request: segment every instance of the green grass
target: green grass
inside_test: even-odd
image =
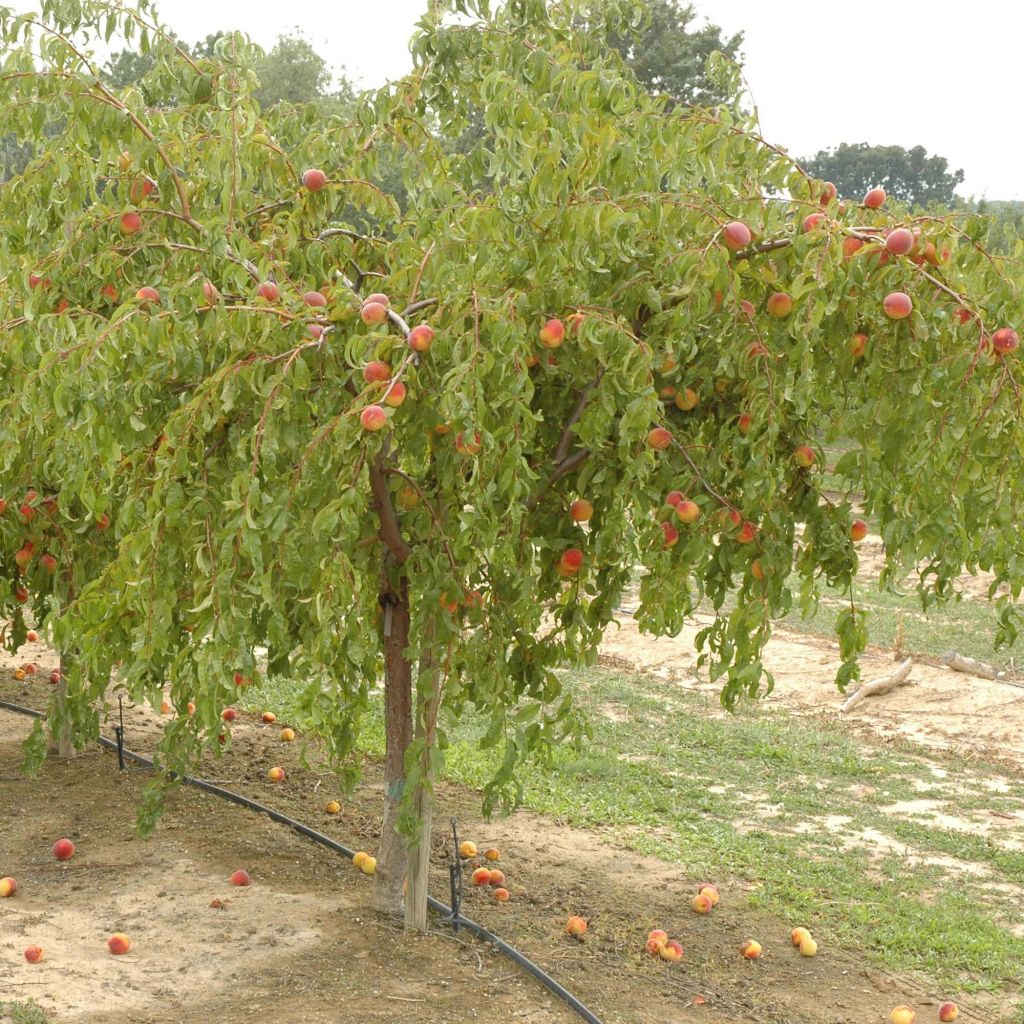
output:
[[[977,763],[962,787],[952,785],[963,774],[956,764],[905,746],[867,746],[837,727],[816,720],[813,724],[749,704],[727,717],[703,695],[668,688],[654,679],[593,670],[565,675],[565,682],[593,721],[594,735],[581,752],[558,748],[551,767],[527,766],[522,772],[527,807],[581,827],[610,827],[632,847],[676,864],[693,876],[730,877],[755,884],[750,903],[795,925],[810,923],[825,942],[863,950],[888,969],[920,971],[944,990],[1003,992],[1008,1003],[1024,983],[1024,939],[1013,935],[1010,926],[1024,926],[1024,906],[1013,897],[997,898],[986,883],[1024,884],[1024,856],[983,838],[881,810],[887,805],[922,796],[914,781],[940,787],[928,796],[946,800],[943,812],[958,815],[988,804],[979,795]],[[483,724],[465,723],[451,727],[445,772],[448,779],[474,787],[498,767],[501,751],[480,749]],[[866,828],[909,846],[919,861],[853,840]],[[373,714],[365,721],[364,750],[381,755],[384,729]],[[984,865],[987,877],[957,874],[927,858],[949,858]],[[1007,807],[1024,807],[1024,782],[999,775],[1010,790],[997,798]],[[252,694],[253,705],[289,713],[288,693]],[[820,824],[828,814],[850,818],[837,837]],[[950,775],[939,781],[930,770],[938,762]]]
[[[36,1005],[34,1001],[30,1000],[26,1002],[0,1002],[0,1022],[12,1024],[48,1024],[49,1019],[40,1007]]]

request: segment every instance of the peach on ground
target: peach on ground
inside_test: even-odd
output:
[[[16,880],[10,876],[0,878],[0,898],[8,898],[14,895],[18,887]]]
[[[507,902],[510,898],[510,893],[506,888],[501,887],[494,889],[493,896],[495,900],[502,903]]]
[[[358,851],[354,854],[352,862],[354,867],[361,870],[363,863],[370,855],[364,851]]]
[[[471,858],[477,856],[477,848],[474,842],[466,840],[460,843],[459,848],[459,855],[463,858]]]
[[[818,947],[816,941],[810,936],[806,936],[800,943],[798,948],[801,955],[805,957],[812,957],[816,955]]]
[[[280,739],[284,742],[293,742],[297,736],[291,727],[286,727],[281,730]]]
[[[338,801],[330,800],[325,806],[325,812],[334,815],[339,813],[341,809],[341,805]]]
[[[506,880],[504,873],[502,870],[496,868],[489,870],[489,883],[493,886],[503,886]]]
[[[803,927],[797,927],[791,931],[791,943],[796,947],[806,938],[812,937],[810,931]]]
[[[710,883],[701,883],[698,887],[698,893],[707,896],[710,900],[713,906],[717,906],[720,901],[720,893],[717,887]]]
[[[44,955],[42,947],[35,945],[31,945],[24,950],[24,959],[29,963],[37,963],[41,961]]]
[[[490,884],[490,870],[484,867],[480,867],[475,869],[471,877],[474,885],[481,886],[485,886]]]
[[[128,936],[122,933],[115,933],[108,938],[107,942],[108,950],[115,955],[122,955],[127,953],[131,947],[131,942]]]
[[[694,912],[700,914],[707,914],[712,910],[713,906],[711,899],[703,893],[699,893],[692,898],[691,905]]]
[[[662,947],[659,952],[660,957],[667,962],[677,962],[683,957],[683,948],[677,940],[669,939]]]
[[[61,838],[56,841],[53,846],[52,851],[55,858],[60,861],[65,861],[70,859],[75,853],[75,848],[73,842],[66,838]]]
[[[284,781],[285,777],[284,769],[278,766],[275,766],[268,770],[267,775],[267,779],[272,782],[276,783]]]
[[[365,860],[363,860],[360,866],[360,871],[367,876],[372,876],[375,874],[376,864],[376,859],[372,856],[367,856]]]
[[[648,939],[654,939],[662,942],[663,943],[668,941],[669,936],[663,929],[653,929],[648,934]]]
[[[276,722],[276,715],[272,712],[267,711],[262,713],[261,717],[261,721],[267,724],[271,724]]]
[[[756,959],[760,957],[762,950],[760,943],[751,939],[744,942],[741,946],[740,951],[742,955],[748,959]]]
[[[945,1024],[955,1020],[958,1015],[958,1007],[953,1001],[945,1001],[938,1007],[938,1019]]]
[[[251,885],[251,877],[248,872],[243,869],[239,869],[230,875],[229,882],[234,886],[244,887]]]
[[[892,1009],[890,1013],[890,1018],[891,1024],[914,1024],[916,1017],[916,1013],[913,1008],[905,1004],[900,1004]]]
[[[229,723],[234,722],[238,717],[238,713],[236,709],[232,707],[228,707],[223,710],[221,714],[222,720]]]
[[[569,935],[576,937],[582,936],[587,930],[587,922],[581,917],[577,916],[573,916],[568,919],[566,926],[566,930]]]
[[[646,942],[645,947],[646,951],[653,956],[660,956],[661,951],[664,946],[667,939],[663,939],[655,937],[649,937]]]

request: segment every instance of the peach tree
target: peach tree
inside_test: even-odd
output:
[[[644,631],[674,634],[700,605],[714,613],[697,642],[727,707],[772,685],[760,658],[774,618],[828,586],[850,589],[851,603],[838,617],[841,689],[854,679],[867,631],[851,592],[863,527],[845,494],[857,493],[883,536],[889,573],[917,570],[924,601],[949,597],[962,570],[984,568],[1003,584],[999,640],[1015,637],[1020,574],[1020,392],[1012,321],[1021,299],[1008,264],[983,251],[983,221],[907,217],[878,194],[841,198],[765,139],[738,99],[712,111],[649,96],[601,40],[644,28],[637,0],[512,0],[493,12],[484,0],[433,3],[412,41],[413,73],[360,101],[352,116],[306,107],[262,113],[253,98],[258,51],[240,36],[222,37],[212,58],[191,58],[161,29],[148,3],[42,0],[40,16],[1,15],[0,109],[5,127],[36,154],[24,173],[0,188],[0,486],[9,503],[0,519],[9,643],[23,640],[28,606],[70,657],[52,719],[81,743],[98,731],[98,706],[114,684],[138,700],[196,707],[167,721],[156,755],[163,766],[189,766],[204,749],[222,752],[220,711],[249,680],[302,679],[302,723],[346,773],[366,710],[382,701],[386,735],[384,819],[376,883],[380,909],[406,915],[423,926],[433,782],[443,761],[448,723],[477,715],[503,758],[484,792],[487,808],[517,800],[517,765],[587,731],[556,669],[589,661],[627,594]],[[91,50],[114,35],[156,57],[144,93],[174,100],[148,107],[141,90],[106,87]],[[737,96],[736,69],[722,60],[712,70],[725,94]],[[827,483],[822,445],[841,439],[845,450]],[[402,202],[383,185],[402,167]],[[470,123],[482,127],[469,145],[452,146]],[[40,731],[29,742],[32,763],[42,755]]]

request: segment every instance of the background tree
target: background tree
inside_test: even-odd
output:
[[[698,27],[694,25],[697,16],[693,4],[683,4],[678,0],[644,0],[643,9],[645,20],[640,31],[624,31],[618,26],[608,37],[608,44],[620,53],[640,83],[652,94],[663,93],[677,102],[705,106],[714,106],[729,99],[721,84],[714,81],[707,73],[707,60],[716,50],[740,64],[743,32],[725,38],[720,27],[710,23]]]
[[[852,144],[843,143],[833,150],[822,150],[803,163],[809,173],[823,180],[834,182],[841,194],[860,199],[870,188],[882,186],[889,196],[915,209],[924,209],[934,204],[950,210],[956,203],[955,188],[964,181],[964,172],[960,169],[949,173],[947,159],[937,155],[928,156],[923,146],[915,146],[909,150],[899,145],[871,146],[866,143]]]
[[[556,670],[591,658],[624,593],[639,578],[637,622],[649,633],[677,632],[702,601],[715,613],[697,640],[726,706],[771,684],[760,658],[773,618],[798,602],[811,608],[822,585],[851,588],[857,565],[851,503],[833,491],[858,491],[884,539],[889,572],[918,565],[923,600],[945,599],[963,566],[986,568],[1000,581],[1001,639],[1013,638],[1021,579],[1019,385],[1011,317],[1020,310],[1019,288],[956,222],[927,217],[898,232],[894,215],[839,204],[782,152],[762,143],[736,101],[723,113],[652,98],[605,41],[644,13],[632,0],[523,1],[490,13],[468,0],[439,5],[413,40],[414,73],[346,110],[312,104],[263,115],[253,97],[260,52],[236,35],[199,60],[154,26],[148,4],[113,12],[122,33],[160,56],[146,82],[180,102],[146,107],[136,89],[112,92],[85,52],[112,15],[102,0],[45,0],[38,29],[0,9],[10,75],[0,77],[0,118],[40,148],[27,170],[0,190],[0,491],[13,496],[0,520],[0,606],[17,645],[30,608],[61,650],[78,650],[52,724],[93,737],[112,675],[135,699],[197,708],[166,723],[156,760],[169,768],[230,749],[220,711],[250,679],[301,678],[305,726],[346,774],[364,710],[383,701],[386,733],[385,798],[376,893],[381,910],[405,913],[422,927],[433,788],[449,722],[479,715],[503,760],[484,791],[488,807],[517,800],[517,765],[586,734]],[[838,618],[841,687],[855,678],[866,629],[852,595]],[[452,153],[437,132],[457,136],[478,109],[485,115],[489,145]],[[403,209],[378,183],[383,156],[402,167],[410,201]],[[819,444],[842,437],[851,448],[826,479]],[[736,66],[713,60],[713,79],[736,96]],[[54,140],[40,129],[39,109],[69,128]],[[28,752],[38,760],[44,735],[35,731]],[[470,184],[486,159],[488,188]],[[443,19],[458,8],[472,27]]]

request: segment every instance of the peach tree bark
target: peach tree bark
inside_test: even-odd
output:
[[[838,197],[763,138],[738,99],[718,109],[685,109],[646,94],[601,39],[643,29],[641,6],[629,0],[516,0],[493,12],[480,0],[434,3],[412,41],[414,72],[344,112],[255,104],[257,50],[241,35],[223,37],[213,58],[198,60],[179,50],[149,5],[44,0],[33,19],[1,11],[0,119],[36,155],[23,174],[0,187],[0,543],[5,642],[23,643],[28,608],[73,659],[57,716],[80,742],[95,735],[112,678],[134,699],[175,704],[156,752],[161,765],[177,769],[232,750],[220,712],[251,681],[303,680],[298,723],[322,742],[345,782],[355,779],[361,722],[371,709],[384,709],[386,794],[377,881],[379,906],[410,921],[424,926],[433,786],[451,724],[475,717],[500,757],[483,794],[486,811],[518,801],[520,763],[588,735],[556,669],[590,662],[628,587],[639,577],[638,623],[651,634],[674,634],[701,603],[714,614],[697,643],[727,708],[772,686],[760,657],[774,617],[816,603],[824,585],[851,591],[837,622],[840,689],[857,678],[866,620],[851,595],[863,525],[854,520],[854,494],[883,535],[887,575],[917,569],[923,604],[950,597],[962,569],[991,571],[998,585],[999,642],[1012,642],[1019,626],[1021,401],[1014,322],[1022,303],[1011,265],[984,252],[982,218],[913,218],[881,197]],[[90,53],[110,33],[157,56],[145,92],[169,101],[147,108],[138,89],[108,89]],[[736,68],[717,60],[710,69],[726,94],[737,96]],[[74,569],[74,590],[62,592],[42,552]],[[139,814],[147,827],[159,812],[159,784]],[[450,145],[483,111],[476,143]],[[27,754],[37,765],[46,737],[35,732]],[[846,453],[827,467],[823,448],[841,442]],[[402,201],[387,191],[401,168]]]

